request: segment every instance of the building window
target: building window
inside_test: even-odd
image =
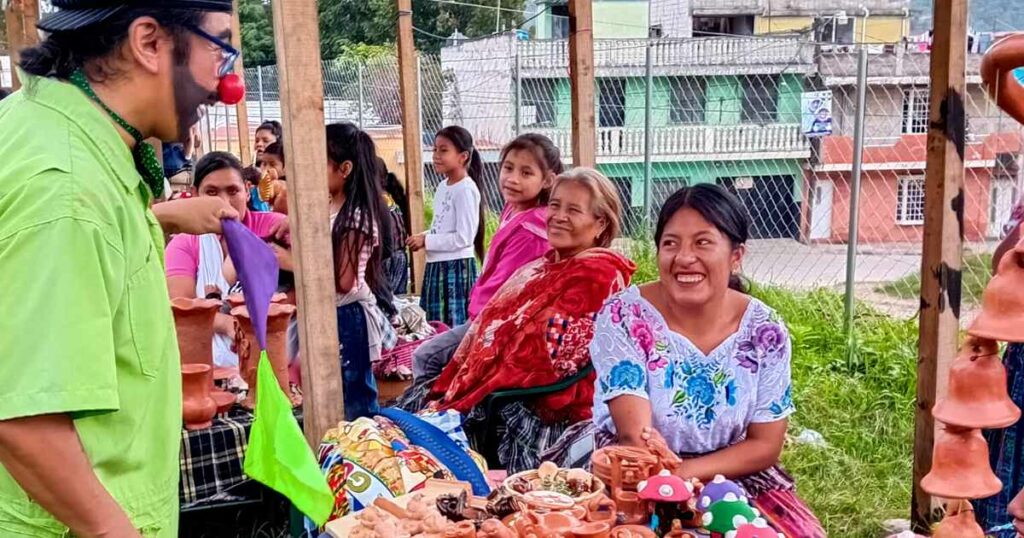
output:
[[[739,15],[737,16],[722,16],[694,17],[692,24],[694,37],[714,37],[726,35],[738,35],[745,36],[754,35],[754,15]]]
[[[854,27],[855,19],[851,17],[841,16],[819,18],[815,20],[815,39],[820,43],[827,43],[843,45],[854,43]]]
[[[563,5],[553,5],[550,9],[552,25],[552,32],[551,39],[567,39],[569,36],[569,15],[568,4]]]
[[[908,134],[925,134],[928,130],[929,98],[929,88],[908,88],[903,90],[903,109],[902,113],[903,133]]]
[[[706,79],[699,77],[681,77],[669,79],[670,89],[670,123],[680,125],[703,124],[705,119],[705,107]]]
[[[740,77],[742,89],[741,123],[763,124],[776,122],[779,79],[778,75],[759,75],[757,76],[746,76]]]
[[[557,79],[527,79],[522,80],[522,124],[527,127],[553,127],[557,125]]]
[[[901,178],[898,180],[897,193],[896,223],[900,225],[920,225],[924,223],[925,201],[925,189],[924,177],[919,176]]]
[[[625,79],[598,79],[599,97],[599,127],[623,127],[625,124],[625,112],[626,102]]]

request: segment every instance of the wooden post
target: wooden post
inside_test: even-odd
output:
[[[930,471],[935,428],[931,410],[936,400],[945,390],[949,367],[957,353],[961,297],[961,262],[963,237],[965,120],[965,73],[967,0],[934,0],[934,39],[931,54],[931,85],[925,192],[925,220],[924,225],[916,416],[913,476],[914,484],[911,516],[915,532],[927,534],[933,508],[932,498],[920,489],[920,480]]]
[[[397,0],[398,8],[398,52],[400,95],[401,99],[405,178],[405,188],[408,196],[411,228],[409,233],[413,235],[420,233],[424,230],[423,191],[423,171],[419,88],[417,61],[417,55],[413,38],[412,9],[411,0]],[[411,261],[413,277],[411,287],[413,293],[421,292],[425,263],[425,252],[421,249],[413,254]]]
[[[288,202],[297,288],[299,332],[304,398],[304,430],[307,440],[315,450],[326,430],[335,426],[343,417],[343,390],[338,352],[339,348],[335,304],[335,285],[330,231],[327,182],[327,164],[317,5],[315,0],[277,0],[272,5],[280,86],[285,150],[289,183]]]
[[[39,15],[39,9],[38,0],[11,0],[4,14],[11,59],[12,75],[12,89],[16,90],[20,88],[20,84],[15,67],[18,62],[20,50],[37,44],[39,40],[36,26]]]
[[[242,99],[236,106],[236,110],[237,132],[239,137],[240,157],[243,163],[247,165],[253,164],[252,159],[252,141],[249,130],[247,104],[247,99]],[[234,8],[232,16],[232,46],[240,51],[242,50],[240,20],[238,10],[238,0],[234,0]],[[244,68],[243,56],[241,54],[235,62],[234,71],[244,80],[245,73]]]
[[[569,67],[571,91],[572,139],[572,153],[574,166],[596,166],[596,110],[594,97],[595,85],[593,43],[592,0],[569,0],[570,27],[569,44]]]

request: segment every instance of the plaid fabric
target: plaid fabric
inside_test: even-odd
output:
[[[1007,506],[1016,494],[1024,488],[1024,420],[1005,429],[984,431],[989,447],[990,466],[1004,485],[1001,492],[994,496],[976,502],[976,516],[983,529],[989,529],[1010,522],[1012,518],[1007,511]],[[1016,405],[1024,407],[1024,344],[1009,344],[1006,350],[1003,361],[1007,371],[1009,396]],[[1005,531],[991,534],[996,538],[1016,538],[1016,531],[1010,529]]]
[[[180,475],[179,498],[182,510],[207,502],[231,499],[229,490],[249,480],[243,473],[243,462],[253,418],[252,412],[237,407],[228,414],[216,417],[211,428],[195,431],[182,430],[180,458]],[[294,411],[301,425],[301,407]]]
[[[539,456],[559,440],[570,425],[568,421],[546,424],[522,401],[517,401],[504,406],[500,412],[502,419],[498,428],[499,445],[498,452],[499,461],[510,474],[538,468],[543,461]],[[480,414],[476,418],[484,428],[482,406],[477,406],[470,415]]]
[[[421,305],[430,321],[440,321],[451,327],[465,323],[468,319],[468,307],[471,290],[477,279],[476,261],[472,258],[465,259],[427,263],[425,267]]]

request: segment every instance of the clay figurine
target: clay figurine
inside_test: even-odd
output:
[[[963,501],[959,501],[955,507],[947,507],[947,512],[945,516],[936,528],[933,534],[933,538],[983,538],[985,535],[982,529],[976,520],[972,507],[969,502]]]
[[[476,538],[476,528],[473,522],[467,521],[462,521],[457,523],[450,523],[447,527],[444,537],[447,538]]]
[[[683,530],[683,526],[681,521],[678,519],[674,519],[672,523],[670,531],[663,536],[666,538],[696,538],[696,535],[694,533]]]
[[[503,520],[522,509],[521,504],[516,496],[507,488],[503,486],[491,491],[487,498],[486,511],[494,517]]]
[[[481,538],[517,538],[514,532],[503,523],[497,519],[488,519],[482,523],[478,536]]]
[[[618,515],[615,503],[608,497],[602,494],[589,502],[586,506],[588,513],[586,519],[592,522],[596,522],[600,521],[607,522],[614,524]]]
[[[605,482],[608,487],[625,524],[643,524],[647,522],[648,515],[635,490],[636,485],[643,479],[651,476],[657,472],[658,460],[649,450],[622,446],[611,446],[596,451],[592,457],[595,473],[603,480],[599,470],[603,461],[607,461],[609,480]]]
[[[287,327],[291,317],[296,310],[295,306],[271,302],[267,318],[267,354],[279,386],[288,397],[294,407],[301,405],[301,396],[291,393],[289,382],[287,347]],[[240,372],[249,387],[248,394],[241,404],[250,410],[255,407],[256,381],[256,373],[260,357],[256,338],[250,321],[248,309],[244,306],[233,308],[231,313],[238,319],[248,345],[239,349],[239,358]]]
[[[217,402],[210,396],[213,387],[212,368],[209,364],[181,364],[182,386],[182,414],[186,430],[198,430],[208,428],[212,425],[212,420],[217,411]]]
[[[754,522],[760,516],[759,512],[751,507],[746,499],[739,499],[733,494],[727,494],[725,498],[712,504],[703,515],[704,528],[708,530],[713,538],[724,538],[730,531],[734,531],[745,524]]]
[[[638,498],[644,502],[647,514],[651,515],[650,526],[658,534],[663,536],[670,532],[673,520],[690,520],[694,519],[695,506],[690,505],[693,498],[693,485],[682,478],[673,474],[667,470],[663,470],[658,474],[638,484]]]
[[[727,495],[731,494],[737,499],[745,499],[747,498],[742,488],[736,483],[719,474],[714,476],[712,481],[704,485],[700,492],[698,506],[699,510],[707,510],[714,503],[724,499]]]
[[[725,534],[726,538],[785,538],[783,534],[778,532],[771,528],[763,518],[757,518],[753,522],[742,525],[735,530]]]

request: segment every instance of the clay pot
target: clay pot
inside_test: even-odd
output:
[[[948,395],[933,408],[933,416],[943,423],[963,428],[990,429],[1004,428],[1017,422],[1021,414],[1020,410],[1008,396],[1006,371],[998,355],[998,347],[994,341],[971,337],[965,342],[950,369]]]
[[[972,508],[970,504],[964,501],[958,501],[958,506],[949,510],[946,515],[936,528],[933,534],[933,538],[985,538],[984,531],[977,522]]]
[[[222,304],[220,301],[208,299],[175,298],[171,301],[171,305],[174,318],[181,364],[193,364],[191,363],[213,365],[213,355],[212,346],[214,335],[214,319]]]
[[[235,394],[217,389],[215,389],[211,392],[211,396],[217,404],[217,414],[224,414],[230,411],[236,402],[236,398]]]
[[[571,530],[573,538],[609,538],[611,530],[610,525],[612,524],[605,522],[591,522],[578,525]]]
[[[245,305],[245,299],[243,294],[239,293],[235,293],[227,296],[227,301],[232,309]],[[286,303],[288,299],[288,295],[284,293],[274,293],[271,298],[271,303]]]
[[[186,430],[198,430],[207,428],[212,425],[212,420],[217,410],[217,404],[211,396],[211,392],[213,384],[212,373],[212,367],[204,364],[186,364],[181,366],[183,399],[182,404],[184,422]]]
[[[1019,343],[1024,341],[1024,255],[1017,250],[1022,248],[1018,245],[1015,249],[1004,254],[998,265],[997,272],[991,279],[983,292],[981,312],[966,332],[973,336],[993,340]]]
[[[931,470],[921,481],[921,488],[931,495],[948,499],[974,499],[985,498],[1000,492],[1002,484],[989,467],[989,451],[985,440],[979,430],[958,430],[946,428],[938,430],[935,440]]]
[[[289,398],[293,407],[301,405],[301,397],[291,394],[289,383],[287,347],[287,326],[292,315],[296,310],[295,306],[276,303],[271,303],[267,319],[267,354],[275,376],[280,387]],[[241,402],[244,407],[251,409],[255,408],[256,385],[256,373],[260,356],[257,341],[251,324],[247,307],[241,305],[231,311],[238,321],[248,345],[239,347],[239,370],[249,389],[246,398]]]
[[[610,534],[611,538],[657,538],[655,533],[650,529],[641,525],[622,525],[613,529]]]
[[[989,94],[1004,111],[1019,122],[1024,123],[1024,88],[1018,83],[1013,72],[1016,68],[1024,66],[1024,34],[1015,34],[1001,39],[986,52],[982,59],[980,70],[983,82]]]
[[[606,522],[610,524],[614,524],[617,518],[617,508],[614,502],[607,495],[602,495],[589,502],[586,507],[588,512],[586,519],[591,522]]]

